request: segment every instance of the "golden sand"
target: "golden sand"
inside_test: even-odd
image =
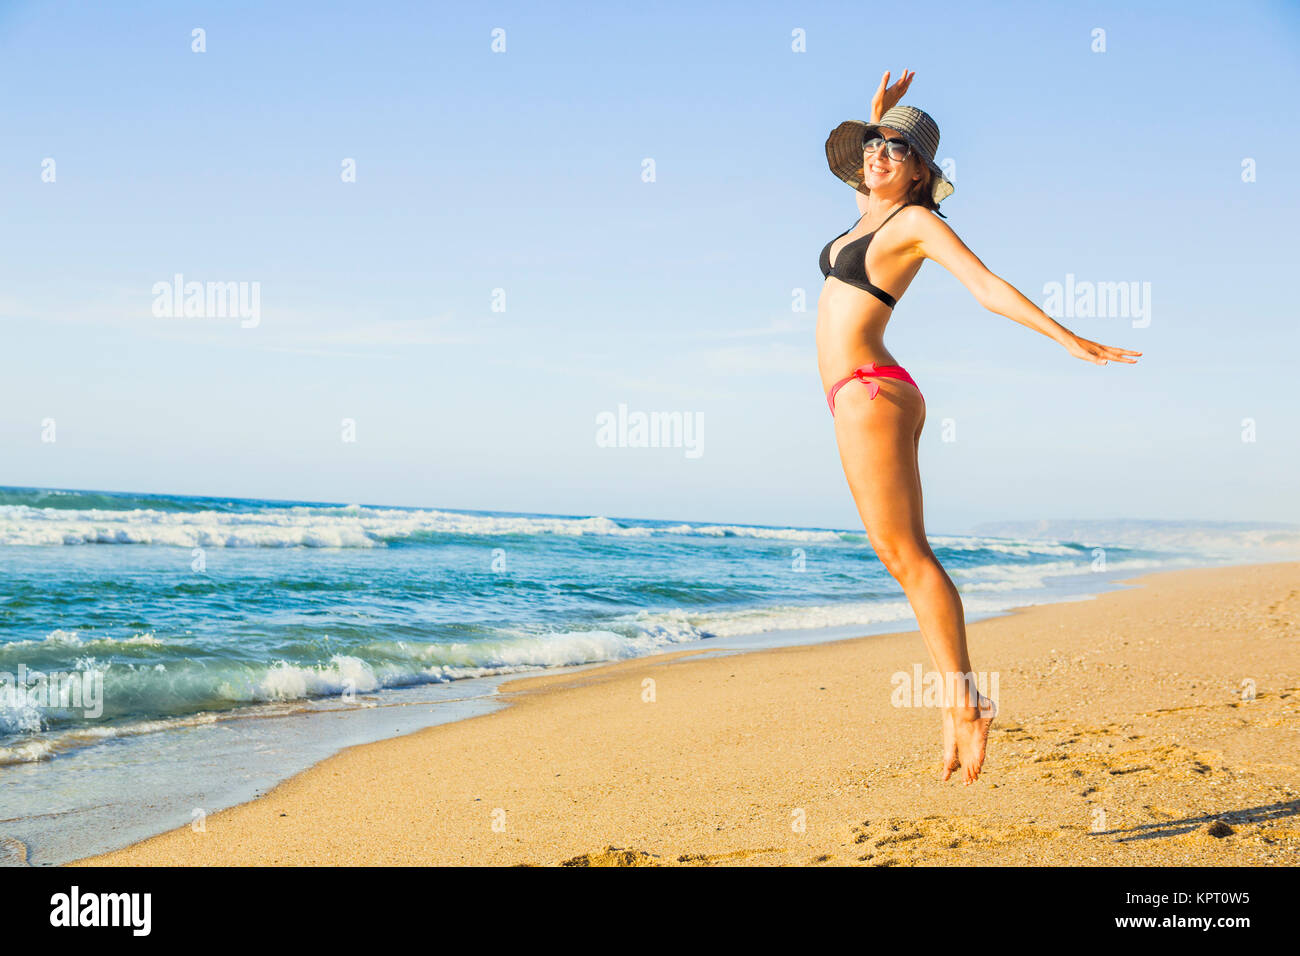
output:
[[[180,829],[82,863],[124,865],[264,864],[869,865],[1039,864],[1296,865],[1300,859],[1300,563],[1157,573],[1133,580],[1139,586],[1092,600],[1030,608],[969,627],[975,668],[997,673],[1000,708],[982,778],[972,787],[938,782],[940,718],[935,708],[893,706],[891,676],[927,662],[916,632],[725,656],[698,650],[509,682],[502,690],[512,705],[492,714],[342,751],[249,803],[208,816],[204,833]]]

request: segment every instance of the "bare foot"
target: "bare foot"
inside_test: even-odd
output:
[[[945,710],[943,717],[943,754],[941,776],[941,781],[946,782],[951,776],[953,772],[961,766],[957,751],[956,739],[953,716],[950,710]]]
[[[997,711],[996,704],[984,695],[978,695],[978,707],[954,709],[948,712],[953,727],[957,756],[964,771],[964,786],[973,783],[978,777],[985,757],[988,732]]]

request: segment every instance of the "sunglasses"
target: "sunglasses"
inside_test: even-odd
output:
[[[907,141],[901,138],[894,138],[886,139],[878,133],[869,133],[864,139],[863,146],[864,152],[873,153],[879,150],[884,146],[887,157],[893,162],[901,162],[907,159],[911,152],[911,146]]]

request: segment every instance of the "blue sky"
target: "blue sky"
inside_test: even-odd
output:
[[[886,341],[924,390],[929,414],[921,452],[930,532],[960,532],[981,521],[1032,518],[1300,519],[1300,399],[1296,398],[1297,312],[1294,296],[1300,17],[1291,3],[939,3],[920,8],[866,4],[666,3],[614,10],[593,4],[0,3],[0,83],[6,91],[0,169],[1,484],[848,527],[857,526],[818,377],[813,337],[820,247],[857,218],[852,193],[826,170],[822,142],[840,120],[864,117],[881,71],[917,70],[908,100],[936,117],[958,190],[943,206],[950,224],[989,266],[1041,305],[1048,282],[1149,282],[1150,325],[1119,316],[1062,320],[1082,336],[1146,353],[1137,367],[1085,365],[1047,339],[983,310],[948,273],[928,262],[895,313]],[[260,283],[261,321],[153,316],[153,285],[180,272],[187,280]],[[703,451],[597,447],[596,416],[619,407],[703,416]],[[206,53],[191,52],[193,28],[206,31]],[[356,421],[356,442],[341,441],[341,419]],[[493,28],[505,29],[506,52],[491,52]],[[356,182],[341,181],[343,160],[356,160]],[[805,31],[807,52],[792,52],[792,30]],[[796,289],[807,290],[808,311],[791,310]],[[55,420],[57,441],[41,441],[44,420]]]

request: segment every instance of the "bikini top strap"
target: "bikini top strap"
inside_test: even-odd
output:
[[[881,223],[873,233],[877,232],[891,219],[905,208],[912,204],[909,203],[905,203],[888,216]]]
[[[859,225],[865,216],[865,212],[863,212],[854,223],[832,241],[833,242],[846,235]]]

